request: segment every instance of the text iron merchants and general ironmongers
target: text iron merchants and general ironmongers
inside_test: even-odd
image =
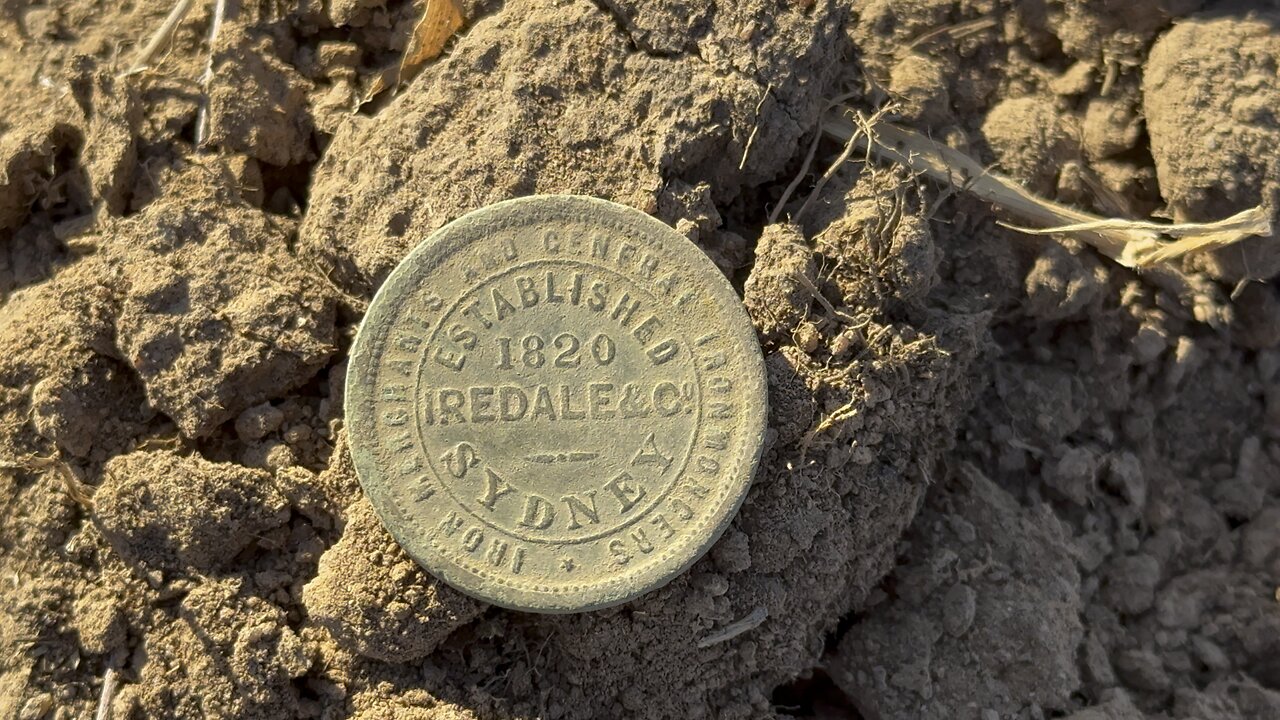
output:
[[[691,242],[642,212],[602,200],[573,196],[539,196],[503,202],[471,213],[437,231],[394,270],[371,304],[353,347],[347,378],[345,410],[352,452],[362,486],[390,533],[423,567],[465,593],[506,608],[544,612],[593,610],[625,601],[667,583],[705,553],[726,527],[746,494],[759,458],[767,417],[765,374],[756,336],[736,293],[708,258]]]

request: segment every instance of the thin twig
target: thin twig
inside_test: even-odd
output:
[[[953,40],[964,38],[997,26],[998,22],[996,18],[990,17],[984,17],[934,29],[920,36],[906,45],[906,50],[913,50],[940,37],[945,36]]]
[[[94,716],[94,720],[108,720],[111,716],[111,707],[118,684],[117,672],[112,668],[108,668],[105,673],[103,679],[103,684],[97,708]]]
[[[210,89],[214,75],[214,62],[218,37],[226,16],[228,0],[215,0],[214,14],[210,29],[208,41],[209,51],[205,69],[200,80],[202,94],[197,113],[195,140],[196,147],[202,146],[208,136]]]
[[[823,135],[823,132],[816,132],[812,140],[804,161],[797,175],[785,189],[778,202],[770,213],[768,220],[769,225],[775,223],[782,210],[807,173],[814,157],[819,143]]]
[[[857,141],[860,135],[860,131],[855,130],[848,138],[842,152],[817,181],[807,197],[793,217],[792,221],[798,223],[815,198],[819,197],[826,184],[830,179],[849,159],[857,146]]]
[[[824,133],[818,130],[813,137],[805,159],[798,173],[782,194],[774,208],[769,214],[768,223],[771,224],[775,223],[791,196],[803,180],[809,169],[816,154],[816,150]],[[825,112],[837,107],[858,94],[851,92],[837,97],[828,105]]]
[[[811,296],[816,301],[827,311],[829,315],[841,320],[850,325],[856,325],[859,321],[855,318],[835,308],[832,304],[821,292],[816,286],[811,279],[802,273],[797,273],[795,278],[805,289]]]
[[[177,27],[187,15],[194,4],[194,0],[178,0],[162,24],[153,34],[148,42],[128,69],[120,73],[118,77],[130,76],[148,68],[150,63],[161,47],[165,45],[171,38]]]
[[[746,143],[739,167],[739,170],[743,170],[745,166],[750,150],[758,132],[759,126],[760,111],[771,90],[772,86],[770,82],[763,92],[755,109],[755,123]]]
[[[758,606],[749,614],[741,619],[727,625],[719,631],[711,634],[698,641],[697,648],[704,649],[728,641],[761,625],[768,618],[768,610],[762,606]]]
[[[809,450],[818,437],[832,427],[856,415],[861,407],[860,399],[851,399],[850,401],[822,419],[819,423],[809,430],[802,439],[800,446],[800,464],[805,464]]]
[[[888,105],[878,110],[871,118],[861,118],[852,132],[846,139],[846,144],[842,152],[817,182],[804,202],[793,218],[793,222],[798,222],[813,200],[818,197],[827,183],[851,157],[854,150],[860,148],[868,151],[868,161],[870,157],[870,148],[873,143],[865,140],[871,137],[872,128],[883,117],[894,109],[894,105]]]
[[[9,461],[0,459],[0,470],[33,472],[38,473],[53,471],[57,474],[69,496],[85,509],[92,510],[93,506],[92,492],[85,486],[65,462],[57,456],[45,457],[33,455],[18,461]]]

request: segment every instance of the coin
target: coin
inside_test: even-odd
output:
[[[345,413],[353,459],[362,486],[384,524],[404,549],[429,572],[469,595],[511,609],[556,613],[584,611],[621,603],[668,583],[708,550],[735,514],[747,492],[761,452],[767,414],[764,364],[750,320],[729,282],[695,245],[659,221],[628,207],[593,198],[563,195],[520,198],[474,211],[435,232],[394,270],[373,300],[352,348],[346,384]]]

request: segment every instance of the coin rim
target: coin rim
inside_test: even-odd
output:
[[[503,201],[472,211],[441,227],[410,251],[388,276],[371,301],[350,350],[344,395],[344,418],[352,460],[360,484],[384,527],[410,556],[428,572],[463,593],[493,605],[517,611],[560,614],[598,610],[626,602],[664,587],[702,557],[728,528],[752,486],[763,450],[768,414],[768,397],[765,365],[754,327],[738,294],[725,277],[698,246],[662,222],[641,211],[610,201],[587,196],[558,194],[531,196]],[[693,282],[709,291],[711,299],[724,314],[726,340],[741,346],[745,366],[739,392],[745,396],[755,395],[759,402],[743,401],[743,435],[728,481],[741,485],[737,492],[729,491],[704,526],[711,529],[701,542],[686,542],[683,551],[670,554],[678,561],[665,560],[630,576],[632,589],[621,593],[608,587],[620,583],[608,582],[576,591],[545,593],[492,583],[450,560],[448,555],[431,553],[431,542],[423,536],[421,520],[413,518],[378,485],[376,478],[385,476],[378,461],[375,441],[365,442],[358,438],[374,428],[374,420],[355,417],[359,405],[375,405],[371,384],[375,364],[365,356],[377,318],[395,319],[388,311],[396,305],[390,296],[406,292],[415,276],[429,275],[454,249],[449,244],[466,239],[481,240],[484,226],[502,218],[535,209],[547,214],[572,216],[592,211],[603,212],[645,234],[665,235],[665,243],[691,271]],[[501,587],[506,597],[494,593]]]

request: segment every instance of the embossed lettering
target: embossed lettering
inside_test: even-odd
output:
[[[408,385],[392,384],[387,385],[382,388],[381,396],[384,401],[391,402],[409,402]]]
[[[463,524],[463,519],[459,516],[457,512],[451,512],[440,524],[438,528],[443,535],[447,537],[451,536],[461,528]]]
[[[528,277],[521,276],[516,278],[515,282],[519,292],[523,308],[529,308],[538,304],[540,298],[535,286],[534,281]]]
[[[646,344],[650,342],[657,330],[661,327],[661,323],[656,317],[651,315],[635,327],[632,333],[640,342]]]
[[[456,478],[461,478],[465,477],[470,468],[477,466],[480,462],[480,458],[474,447],[470,443],[462,442],[442,455],[441,460],[452,475]]]
[[[442,366],[455,371],[459,371],[463,368],[465,360],[462,356],[447,351],[442,348],[438,347],[432,356],[435,361]]]
[[[567,386],[561,386],[561,408],[560,417],[565,420],[578,420],[586,417],[586,412],[583,410],[575,410],[571,408],[571,395]]]
[[[654,406],[660,416],[670,417],[681,412],[682,408],[680,388],[671,382],[663,382],[656,385],[653,396]]]
[[[422,478],[420,482],[424,483],[424,487],[420,490],[414,499],[418,503],[422,503],[430,501],[434,496],[436,492],[435,487],[429,484],[425,484],[430,482],[428,478]]]
[[[469,388],[471,407],[471,422],[490,422],[498,419],[491,408],[495,388],[483,386]]]
[[[603,283],[599,281],[594,281],[591,286],[591,296],[587,301],[587,307],[592,310],[598,312],[604,308],[606,301],[605,293],[606,295],[607,286]]]
[[[588,499],[584,502],[580,497],[573,495],[565,495],[562,500],[568,508],[570,516],[568,528],[572,530],[580,529],[583,525],[580,516],[586,518],[588,524],[598,524],[600,521],[595,499],[596,491],[592,490],[583,493]]]
[[[656,446],[654,433],[649,433],[645,440],[642,442],[641,447],[632,460],[632,465],[658,465],[662,473],[665,473],[672,463],[672,458],[664,455],[659,452]]]
[[[480,311],[478,302],[472,302],[464,307],[461,311],[461,315],[475,320],[480,323],[483,328],[488,329],[493,327],[492,321]],[[501,319],[501,314],[498,318]]]
[[[608,259],[610,248],[610,237],[603,233],[595,233],[592,237],[592,256],[599,259]]]
[[[480,504],[489,510],[494,511],[497,500],[501,497],[512,492],[513,488],[495,472],[489,468],[485,468],[486,479],[484,493],[478,500]]]
[[[647,401],[643,395],[633,383],[627,383],[623,389],[623,397],[619,404],[619,408],[623,418],[639,418],[648,417],[651,411]]]
[[[728,433],[721,430],[713,429],[707,429],[704,434],[704,447],[714,450],[723,450],[727,449],[729,441],[729,437]]]
[[[713,371],[725,366],[727,363],[727,356],[722,352],[717,352],[705,358],[703,365],[703,369],[708,372]]]
[[[460,324],[456,323],[451,325],[448,331],[448,338],[466,350],[474,349],[478,341],[478,335],[473,331]],[[462,364],[460,360],[459,367]]]
[[[452,422],[457,423],[464,423],[465,419],[460,411],[466,401],[466,397],[462,391],[451,389],[440,390],[440,401],[439,422],[442,426]]]
[[[620,539],[614,539],[609,542],[608,547],[615,561],[620,565],[624,565],[629,562],[631,558],[630,554],[626,550],[625,545]]]
[[[505,421],[513,421],[521,419],[525,414],[528,408],[528,398],[518,387],[505,386],[499,389],[499,396],[501,419]]]
[[[535,419],[542,417],[552,420],[556,420],[556,415],[549,391],[546,386],[539,386],[536,394],[532,416]]]
[[[632,299],[628,293],[624,292],[619,298],[610,316],[625,327],[638,309],[640,305],[639,301]]]
[[[650,541],[644,528],[637,528],[630,533],[631,538],[636,542],[637,546],[643,554],[650,554],[654,549],[654,545]]]
[[[506,541],[500,540],[494,540],[490,546],[486,556],[491,565],[495,567],[499,567],[504,563],[507,551],[510,546]]]
[[[545,529],[551,525],[555,517],[554,509],[550,502],[541,496],[530,494],[526,500],[524,512],[519,524],[525,527],[535,529]]]
[[[692,507],[687,503],[677,498],[673,498],[670,502],[671,507],[675,510],[676,514],[683,520],[688,520],[692,518],[694,514]]]
[[[589,386],[590,406],[591,419],[608,419],[614,417],[614,410],[609,407],[611,400],[611,394],[614,388],[613,383],[593,383]]]
[[[646,489],[632,485],[633,478],[628,472],[622,472],[606,483],[605,487],[613,493],[619,503],[621,513],[625,514],[635,507],[646,494]]]
[[[515,313],[516,308],[506,297],[502,295],[498,288],[494,287],[491,291],[491,298],[493,305],[493,310],[499,322]],[[489,324],[485,327],[491,327]]]
[[[654,365],[662,365],[676,356],[679,351],[679,345],[673,339],[667,339],[656,345],[646,351]]]
[[[648,521],[657,527],[660,532],[662,539],[668,539],[674,536],[675,532],[673,527],[662,513],[658,513]]]
[[[546,302],[554,304],[560,304],[564,302],[564,296],[556,292],[556,286],[553,272],[547,272],[546,277]]]

